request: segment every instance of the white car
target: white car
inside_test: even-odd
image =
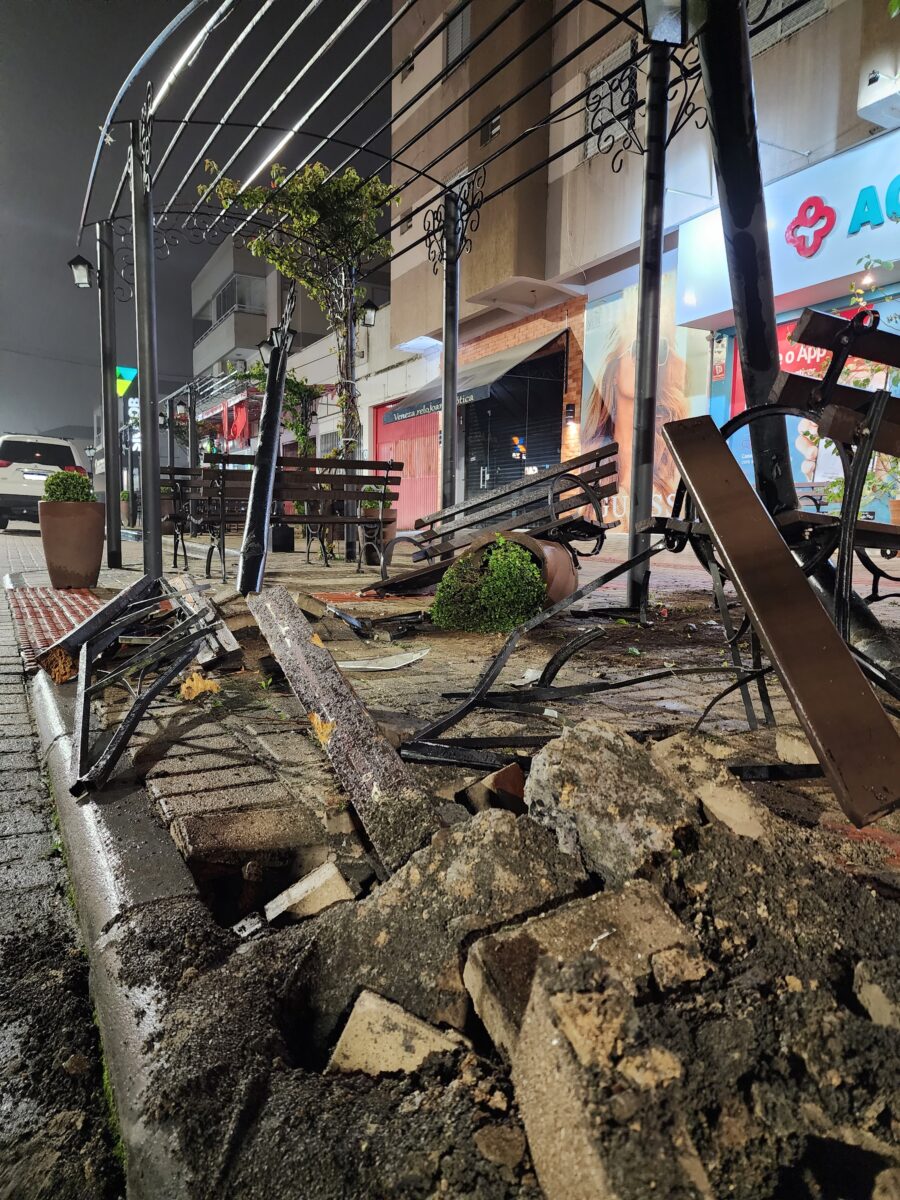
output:
[[[68,440],[27,434],[8,434],[0,434],[0,529],[5,528],[10,520],[38,522],[38,502],[42,497],[46,478],[60,469],[88,475],[86,459],[78,446]]]

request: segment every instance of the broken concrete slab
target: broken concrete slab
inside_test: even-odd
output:
[[[338,905],[281,936],[294,939],[297,964],[292,991],[297,1010],[308,1013],[310,1038],[324,1046],[362,987],[372,990],[431,1023],[465,1029],[471,1004],[462,977],[462,947],[475,936],[512,919],[537,913],[550,903],[573,896],[586,880],[579,861],[559,851],[552,832],[526,817],[517,818],[500,810],[490,810],[439,834],[390,879],[354,905]]]
[[[324,862],[313,871],[283,891],[265,906],[266,921],[271,921],[284,914],[297,919],[314,915],[336,903],[355,899],[356,895],[333,862]]]
[[[649,751],[652,761],[694,794],[698,798],[707,814],[720,821],[740,836],[756,839],[774,836],[774,822],[767,810],[727,769],[724,761],[733,755],[733,746],[725,740],[714,736],[681,732],[650,746]]]
[[[431,1054],[456,1054],[470,1044],[456,1032],[440,1030],[410,1013],[400,1006],[368,990],[363,990],[353,1008],[333,1052],[326,1071],[360,1071],[372,1076],[417,1070]]]
[[[249,599],[249,605],[280,664],[294,693],[305,707],[312,726],[354,808],[379,859],[389,872],[398,868],[441,827],[433,803],[416,784],[394,748],[389,745],[323,645],[317,645],[311,627],[286,590],[277,586]]]
[[[676,987],[679,971],[687,979],[700,979],[710,970],[691,930],[684,926],[649,882],[635,879],[616,892],[605,892],[571,902],[480,939],[469,950],[463,976],[477,1012],[495,1044],[509,1056],[513,1052],[530,994],[534,972],[539,958],[544,955],[567,961],[589,952],[597,952],[631,995],[647,989],[652,977],[660,987]]]
[[[672,853],[681,831],[700,823],[699,802],[666,771],[657,766],[645,748],[615,726],[593,719],[563,732],[535,756],[524,793],[530,816],[555,830],[561,849],[570,854],[579,855],[587,869],[600,875],[608,887],[617,887],[636,874],[654,853]]]

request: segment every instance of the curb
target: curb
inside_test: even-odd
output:
[[[152,1113],[147,1102],[152,1074],[159,1061],[158,1038],[161,993],[157,989],[128,987],[121,982],[120,966],[138,952],[156,913],[170,912],[172,905],[202,904],[189,871],[167,831],[155,822],[145,789],[130,780],[111,780],[101,795],[78,801],[69,792],[70,733],[75,684],[55,687],[45,672],[37,673],[27,686],[41,751],[51,781],[79,923],[90,966],[91,990],[126,1157],[127,1196],[132,1200],[187,1200],[191,1196],[189,1165],[180,1157],[173,1129]],[[140,924],[132,919],[139,912]]]

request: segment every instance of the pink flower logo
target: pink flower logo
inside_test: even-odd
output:
[[[825,239],[834,228],[836,220],[836,211],[825,203],[821,197],[811,196],[802,202],[796,215],[788,225],[785,234],[785,241],[795,248],[798,254],[804,257],[811,257],[817,253]]]

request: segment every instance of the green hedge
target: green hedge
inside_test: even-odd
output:
[[[511,631],[545,607],[546,589],[539,568],[528,551],[521,546],[498,537],[496,544],[481,557],[463,556],[448,569],[438,586],[431,614],[434,624],[440,628],[482,633]]]
[[[57,502],[89,502],[97,500],[90,479],[84,475],[71,471],[58,471],[47,478],[44,487],[43,500]]]

